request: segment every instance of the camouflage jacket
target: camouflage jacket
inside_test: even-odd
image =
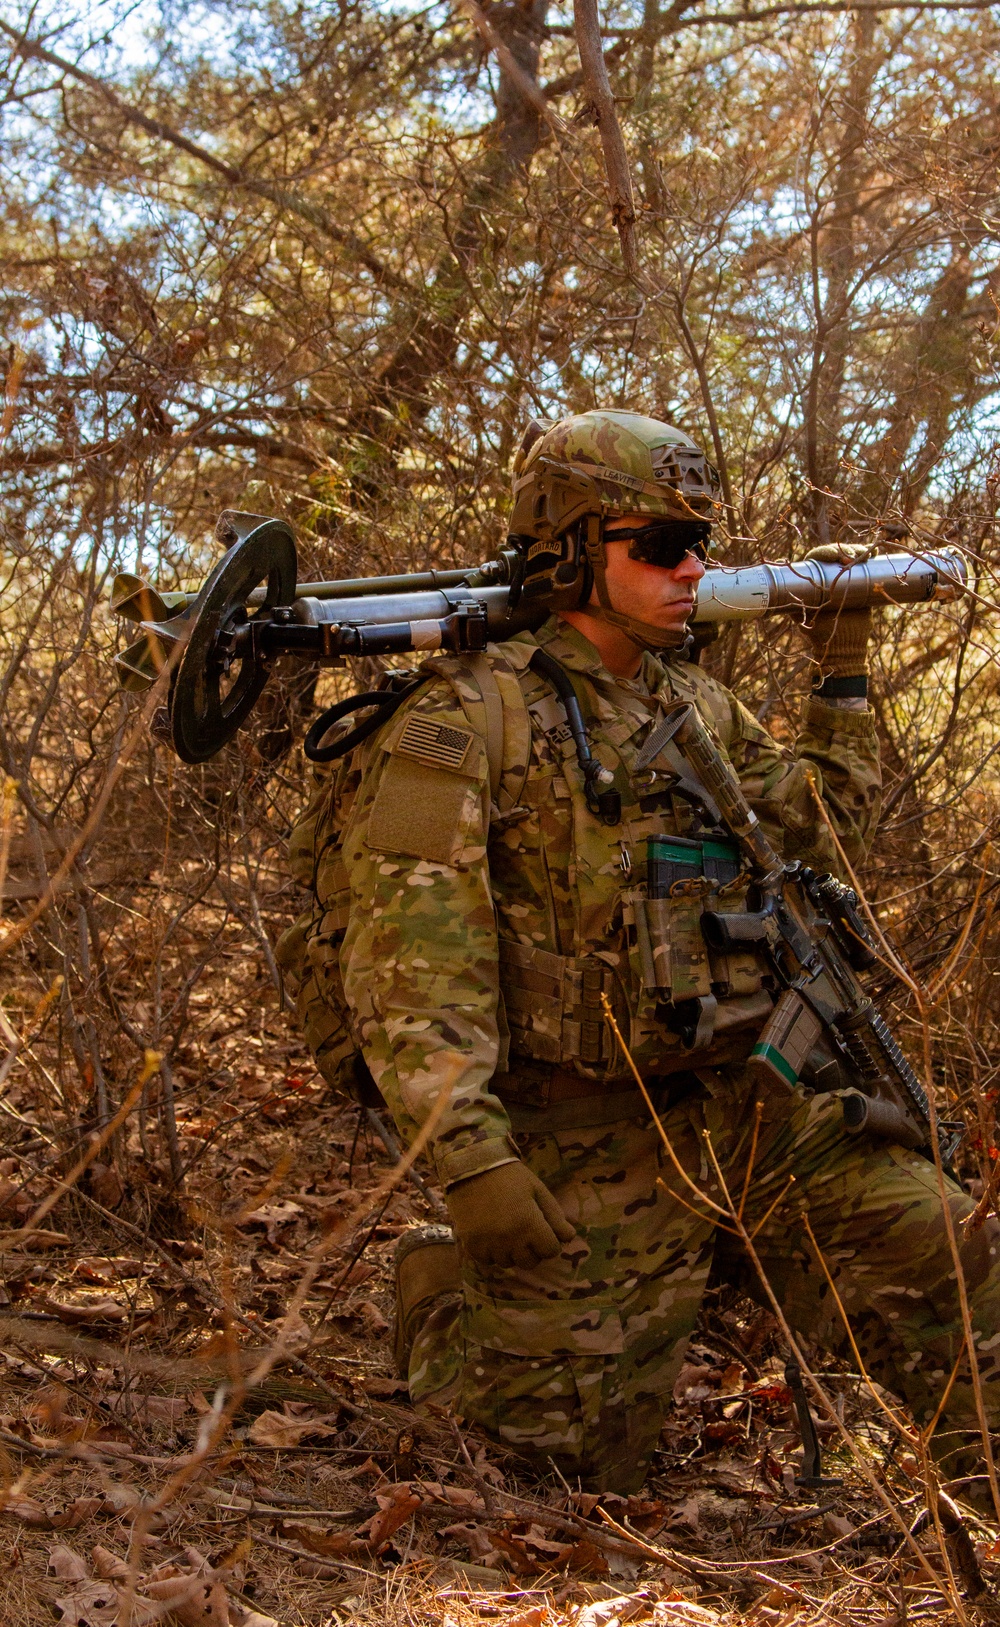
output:
[[[646,654],[636,682],[617,681],[604,670],[594,646],[562,620],[551,618],[541,629],[491,649],[490,659],[504,702],[504,795],[492,803],[482,706],[461,677],[461,660],[406,701],[389,724],[349,758],[309,833],[319,907],[346,925],[339,968],[364,1056],[405,1138],[412,1139],[450,1078],[455,1080],[431,1146],[444,1185],[507,1162],[514,1156],[504,1098],[544,1102],[544,1079],[556,1063],[600,1079],[624,1072],[622,1060],[581,1042],[580,990],[595,967],[612,995],[641,1068],[650,1076],[745,1057],[770,1008],[755,964],[726,968],[732,1000],[720,1000],[720,1023],[710,1046],[694,1054],[683,1045],[637,974],[634,911],[649,835],[698,835],[690,802],[670,793],[640,802],[633,778],[636,758],[662,703],[691,699],[727,754],[769,837],[786,857],[838,872],[838,857],[817,794],[852,865],[863,860],[879,809],[880,777],[873,716],[812,700],[793,752],[780,747],[731,693],[693,664]],[[621,824],[609,828],[590,813],[564,709],[548,683],[527,665],[539,644],[562,663],[577,687],[594,752],[613,773],[623,801]],[[698,949],[681,952],[691,925],[691,905],[672,922],[675,998],[694,996],[719,969],[698,964]],[[718,901],[712,907],[745,908],[745,881]],[[340,839],[324,863],[324,822]]]

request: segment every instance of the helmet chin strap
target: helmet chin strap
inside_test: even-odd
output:
[[[606,557],[603,535],[603,520],[600,514],[588,514],[585,519],[584,543],[586,555],[592,574],[599,604],[585,607],[588,613],[620,630],[639,648],[656,652],[683,647],[688,636],[686,630],[667,630],[627,615],[615,609],[611,601],[606,574]]]

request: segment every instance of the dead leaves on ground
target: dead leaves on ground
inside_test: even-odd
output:
[[[510,1509],[488,1509],[480,1492],[466,1487],[418,1479],[385,1484],[374,1492],[378,1512],[351,1531],[325,1529],[310,1521],[284,1520],[280,1532],[320,1559],[362,1562],[384,1557],[398,1531],[415,1515],[435,1515],[447,1510],[462,1517],[449,1524],[436,1526],[435,1538],[464,1546],[473,1562],[505,1569],[520,1578],[548,1575],[607,1577],[611,1572],[603,1526],[597,1523],[597,1506],[612,1505],[620,1518],[628,1518],[636,1530],[660,1531],[687,1518],[697,1527],[697,1505],[694,1499],[677,1509],[656,1499],[574,1494],[567,1500],[567,1512],[586,1519],[594,1516],[593,1534],[582,1531],[565,1534],[548,1526],[529,1517],[520,1518]],[[418,1555],[428,1552],[423,1542],[409,1536],[406,1551]],[[628,1574],[629,1561],[614,1553],[617,1574]]]
[[[339,1427],[336,1415],[328,1415],[312,1418],[297,1418],[285,1412],[266,1410],[258,1415],[246,1433],[248,1440],[258,1446],[275,1449],[287,1449],[297,1447],[308,1441],[319,1441],[336,1435]]]
[[[49,1554],[48,1574],[66,1587],[52,1605],[62,1627],[142,1627],[166,1620],[178,1627],[280,1627],[276,1619],[246,1607],[229,1597],[229,1588],[240,1579],[245,1554],[240,1550],[230,1563],[214,1567],[195,1547],[185,1549],[184,1563],[168,1562],[130,1578],[128,1563],[100,1545],[92,1548],[90,1565],[71,1548],[58,1544]]]
[[[625,1627],[626,1623],[642,1623],[642,1627],[713,1627],[721,1620],[718,1612],[696,1604],[679,1594],[658,1599],[650,1589],[643,1589],[633,1593],[597,1601],[583,1607],[575,1617],[574,1627]]]
[[[525,1520],[499,1530],[489,1530],[485,1533],[497,1551],[519,1577],[538,1576],[547,1573],[607,1576],[610,1568],[607,1557],[594,1543],[585,1538],[569,1542],[552,1541],[546,1534],[544,1527]]]
[[[723,1350],[712,1349],[710,1332],[688,1348],[663,1441],[667,1467],[643,1498],[556,1492],[520,1482],[509,1459],[493,1460],[472,1434],[463,1467],[448,1419],[418,1420],[409,1412],[405,1382],[388,1374],[386,1328],[393,1239],[406,1219],[404,1199],[376,1225],[338,1238],[295,1328],[314,1360],[344,1399],[343,1405],[283,1372],[237,1416],[223,1455],[151,1522],[176,1545],[143,1548],[146,1575],[129,1578],[124,1555],[99,1546],[57,1583],[61,1618],[67,1627],[141,1627],[155,1619],[215,1627],[265,1627],[270,1618],[247,1611],[213,1547],[215,1568],[180,1543],[232,1542],[236,1531],[252,1534],[261,1601],[290,1614],[305,1597],[337,1601],[356,1591],[360,1620],[393,1574],[419,1612],[424,1588],[458,1576],[513,1627],[718,1627],[724,1616],[692,1603],[673,1549],[726,1560],[787,1539],[779,1516],[790,1505],[806,1520],[790,1484],[799,1440],[777,1360],[750,1337],[756,1323],[729,1322]],[[129,1522],[185,1458],[213,1392],[197,1390],[210,1363],[227,1373],[233,1335],[213,1322],[165,1261],[143,1261],[135,1244],[100,1231],[76,1260],[60,1256],[65,1234],[9,1255],[11,1300],[46,1319],[112,1324],[101,1343],[48,1324],[53,1351],[77,1351],[95,1362],[85,1375],[63,1355],[40,1380],[41,1363],[7,1354],[4,1364],[22,1415],[0,1418],[15,1473],[30,1468],[0,1501],[0,1521],[19,1527],[25,1556],[52,1540],[125,1542],[122,1526],[85,1527],[88,1520],[124,1514]],[[353,1119],[333,1142],[345,1152],[288,1197],[269,1189],[263,1163],[254,1164],[254,1195],[231,1221],[234,1297],[244,1314],[270,1335],[281,1323],[312,1244],[356,1199],[377,1173],[351,1174]],[[779,1617],[802,1608],[802,1595],[770,1587],[753,1605],[755,1627],[776,1627]],[[869,1511],[857,1498],[822,1523],[827,1540],[849,1542]],[[114,1464],[115,1472],[141,1475],[145,1488],[108,1484],[110,1454],[161,1453],[141,1469]],[[156,1294],[163,1304],[143,1326],[138,1355],[113,1356],[129,1318],[141,1322]],[[128,1432],[130,1444],[98,1435],[97,1416],[72,1417],[96,1381],[107,1434]],[[217,1259],[207,1244],[176,1238],[167,1248],[179,1260]],[[814,1547],[819,1532],[797,1522],[788,1539]],[[178,1350],[178,1369],[163,1367],[160,1352]],[[11,1434],[35,1454],[20,1462]],[[147,1353],[151,1332],[157,1340],[155,1373]],[[147,1381],[177,1393],[146,1395]],[[6,1224],[14,1230],[23,1211],[9,1210]],[[778,1505],[774,1526],[759,1518]],[[209,1266],[190,1272],[211,1281]]]
[[[5,1256],[7,1298],[36,1317],[53,1319],[72,1327],[105,1329],[119,1325],[134,1333],[151,1325],[163,1305],[163,1289],[170,1289],[171,1280],[159,1262],[123,1257],[88,1256],[70,1261],[47,1260],[40,1262],[36,1257],[72,1248],[72,1240],[67,1234],[36,1229],[25,1232],[0,1233],[0,1253]]]
[[[97,1514],[103,1512],[115,1512],[103,1495],[77,1497],[62,1508],[45,1507],[40,1501],[13,1488],[0,1489],[0,1516],[34,1529],[50,1531],[75,1529]]]
[[[377,1512],[350,1533],[318,1530],[314,1524],[285,1522],[282,1528],[283,1535],[295,1538],[317,1556],[358,1559],[378,1556],[384,1553],[394,1535],[418,1510],[436,1507],[463,1508],[468,1511],[485,1513],[485,1505],[475,1493],[459,1487],[443,1487],[436,1482],[403,1482],[389,1485],[383,1493],[376,1493]]]
[[[45,1312],[70,1325],[97,1326],[128,1323],[134,1327],[149,1321],[159,1307],[159,1299],[147,1288],[140,1288],[118,1295],[101,1288],[63,1284],[51,1290],[35,1294],[32,1307]]]
[[[662,1589],[649,1586],[627,1594],[618,1594],[585,1603],[571,1614],[572,1627],[624,1627],[634,1623],[638,1627],[718,1627],[724,1618],[720,1612],[694,1603],[675,1590],[663,1593]],[[540,1603],[506,1618],[505,1627],[556,1627],[568,1618],[547,1603]],[[446,1612],[442,1618],[445,1627],[457,1627],[454,1617]],[[483,1601],[479,1609],[486,1608],[491,1615],[500,1612]],[[468,1603],[475,1605],[480,1602],[476,1596],[468,1595]]]

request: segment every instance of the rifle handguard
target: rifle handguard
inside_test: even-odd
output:
[[[783,861],[772,846],[744,795],[735,771],[711,737],[693,704],[689,702],[679,702],[665,709],[663,723],[672,722],[674,714],[679,719],[672,734],[718,807],[725,825],[742,845],[760,873],[763,886],[783,872]]]

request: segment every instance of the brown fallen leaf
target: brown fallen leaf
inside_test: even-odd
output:
[[[381,1478],[384,1470],[369,1456],[362,1464],[353,1469],[347,1471],[345,1478],[350,1479],[358,1479],[370,1476]]]
[[[392,1495],[378,1496],[379,1511],[368,1524],[368,1539],[373,1551],[378,1553],[401,1526],[406,1523],[421,1505],[421,1498],[404,1482],[392,1489]]]
[[[471,1522],[450,1525],[439,1529],[438,1536],[461,1542],[466,1546],[472,1559],[486,1564],[495,1562],[499,1556],[488,1536],[481,1526]]]
[[[317,1530],[303,1525],[284,1525],[284,1534],[296,1540],[311,1552],[321,1557],[348,1557],[367,1552],[367,1544],[350,1533]]]
[[[443,1500],[448,1504],[458,1509],[481,1513],[485,1513],[485,1504],[480,1494],[470,1488],[458,1486],[444,1486],[442,1490]]]
[[[366,1331],[372,1338],[379,1338],[389,1331],[390,1323],[379,1308],[372,1301],[362,1301],[355,1309],[360,1316]]]
[[[89,1189],[94,1198],[106,1208],[116,1209],[125,1195],[125,1186],[115,1167],[96,1162],[90,1166],[88,1178]]]
[[[93,1547],[91,1551],[93,1574],[100,1579],[120,1580],[128,1577],[128,1564],[109,1550],[98,1544]]]
[[[707,1365],[684,1362],[673,1386],[673,1399],[677,1403],[704,1399],[714,1392],[718,1377],[715,1370]]]
[[[33,1201],[23,1189],[20,1180],[12,1180],[4,1176],[0,1181],[0,1213],[7,1219],[16,1220],[29,1217],[35,1205]],[[11,1160],[2,1160],[5,1165]]]
[[[190,1401],[186,1396],[151,1396],[145,1398],[141,1405],[141,1409],[152,1421],[174,1423],[192,1409]]]
[[[742,1440],[745,1436],[745,1431],[741,1423],[736,1419],[723,1419],[705,1424],[702,1433],[703,1442],[717,1449],[721,1446]]]
[[[113,1297],[107,1290],[61,1287],[49,1293],[41,1293],[35,1296],[33,1306],[71,1324],[121,1323],[127,1320],[130,1314],[128,1304]]]
[[[503,1487],[505,1480],[502,1471],[494,1464],[488,1462],[485,1446],[480,1446],[476,1452],[474,1461],[475,1469],[479,1475],[496,1485]]]
[[[276,1322],[268,1324],[268,1334],[272,1337],[280,1337],[283,1348],[293,1353],[300,1353],[308,1348],[312,1341],[313,1333],[309,1323],[299,1314],[282,1316]]]
[[[142,1589],[148,1597],[167,1606],[178,1627],[229,1627],[229,1606],[225,1588],[212,1574],[196,1576],[189,1574],[147,1581]]]
[[[66,1545],[57,1544],[49,1552],[47,1572],[61,1581],[75,1582],[87,1580],[88,1568],[82,1556]]]
[[[311,1558],[301,1557],[296,1562],[297,1574],[311,1578],[324,1580],[343,1581],[343,1570],[338,1567],[338,1561],[332,1558],[325,1561],[318,1558]]]
[[[100,1285],[113,1285],[121,1281],[140,1277],[148,1267],[144,1267],[141,1261],[128,1257],[95,1257],[82,1257],[77,1260],[74,1274],[82,1280]]]
[[[345,1276],[339,1280],[338,1287],[356,1287],[371,1279],[376,1273],[376,1268],[368,1262],[360,1261],[355,1264]],[[330,1216],[332,1221],[337,1216]]]
[[[38,1529],[51,1529],[51,1521],[47,1510],[35,1499],[10,1489],[0,1491],[0,1515]]]
[[[49,1574],[69,1585],[66,1593],[54,1601],[54,1610],[63,1627],[109,1627],[118,1620],[120,1601],[116,1590],[109,1580],[91,1580],[84,1558],[66,1545],[57,1544],[50,1550],[47,1569]]]
[[[823,1518],[823,1528],[826,1535],[835,1539],[847,1538],[855,1533],[856,1528],[853,1522],[845,1516],[828,1511]]]
[[[142,1501],[141,1493],[136,1486],[125,1482],[112,1482],[106,1486],[104,1497],[107,1511],[113,1513],[124,1514],[137,1507]]]
[[[105,1509],[105,1500],[102,1495],[76,1498],[61,1511],[50,1515],[51,1528],[55,1530],[75,1529],[96,1514]]]
[[[506,1531],[489,1530],[487,1534],[495,1548],[505,1556],[518,1576],[527,1576],[536,1574],[546,1567],[528,1552],[523,1542]]]
[[[214,1564],[215,1574],[221,1578],[223,1575],[242,1579],[252,1552],[253,1542],[250,1534],[240,1537],[228,1550],[216,1557]]]
[[[201,1260],[204,1256],[204,1249],[202,1244],[190,1239],[176,1239],[168,1238],[163,1240],[163,1244],[177,1259],[186,1260]]]
[[[409,1485],[413,1491],[429,1500],[449,1505],[457,1509],[480,1513],[485,1513],[485,1504],[479,1493],[470,1488],[458,1486],[444,1486],[440,1483],[420,1479],[412,1482],[399,1482],[400,1485]]]
[[[609,1572],[609,1564],[606,1555],[587,1538],[582,1538],[564,1550],[561,1560],[561,1568],[573,1573],[586,1573],[599,1576],[606,1576]]]
[[[129,1458],[133,1456],[133,1448],[129,1442],[113,1437],[102,1430],[87,1435],[80,1440],[80,1447],[94,1451],[104,1457],[117,1458]]]
[[[622,1595],[608,1599],[596,1601],[584,1607],[577,1617],[575,1627],[611,1627],[612,1623],[626,1623],[648,1614],[651,1608],[651,1595],[648,1590],[641,1590],[633,1594]]]
[[[697,1534],[699,1530],[700,1514],[700,1504],[697,1496],[691,1496],[673,1510],[670,1516],[670,1522],[671,1526],[683,1525],[693,1533]]]
[[[266,1232],[268,1242],[273,1248],[278,1246],[278,1232],[298,1220],[304,1213],[302,1206],[289,1200],[281,1200],[271,1203],[267,1203],[241,1217],[237,1223],[239,1229],[256,1228],[263,1228]]]
[[[736,1394],[742,1392],[744,1385],[745,1371],[741,1363],[735,1361],[728,1364],[723,1371],[720,1385],[720,1389],[723,1394]]]
[[[55,1600],[54,1609],[62,1627],[112,1627],[118,1621],[120,1601],[117,1591],[110,1581],[85,1581],[80,1582],[67,1594]]]
[[[679,1594],[675,1597],[659,1601],[654,1606],[650,1627],[715,1627],[721,1620],[719,1612],[698,1605]],[[803,1604],[807,1602],[792,1593],[792,1602]],[[785,1606],[789,1601],[786,1595],[792,1590],[785,1590]]]
[[[337,1423],[328,1415],[313,1419],[292,1418],[281,1412],[268,1410],[261,1413],[247,1431],[247,1438],[256,1445],[278,1449],[294,1447],[306,1439],[333,1435],[337,1433]]]
[[[400,1379],[373,1375],[366,1377],[363,1381],[363,1387],[366,1394],[379,1399],[387,1399],[397,1396],[408,1397],[409,1391],[407,1381]]]
[[[545,1533],[545,1527],[538,1524],[529,1524],[527,1531],[518,1534],[530,1554],[537,1554],[540,1558],[553,1565],[563,1565],[567,1552],[571,1551],[572,1542],[553,1542]]]
[[[629,1525],[648,1532],[659,1528],[669,1515],[668,1506],[660,1499],[649,1499],[634,1495],[628,1497],[624,1511]]]

